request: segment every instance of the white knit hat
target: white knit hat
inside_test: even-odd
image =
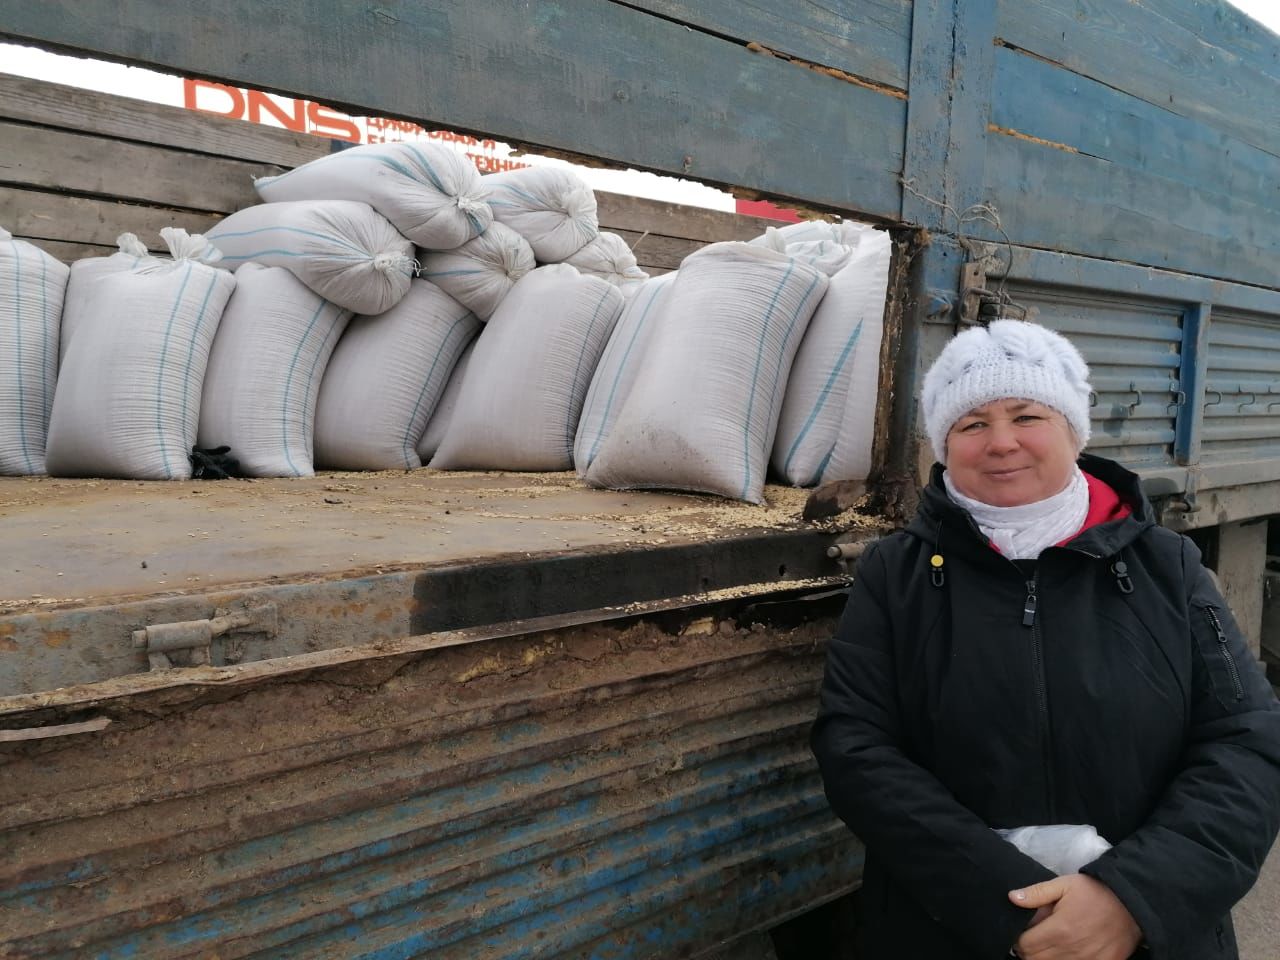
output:
[[[1062,413],[1073,430],[1081,451],[1091,435],[1089,414],[1090,402],[1089,369],[1077,349],[1064,337],[1040,325],[1016,320],[995,320],[987,327],[974,327],[959,334],[947,344],[924,378],[922,401],[926,431],[938,460],[945,463],[946,439],[951,427],[967,412],[992,401],[1009,398],[1034,400]]]

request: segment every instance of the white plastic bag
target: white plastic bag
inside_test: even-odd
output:
[[[439,252],[423,252],[421,277],[434,283],[465,306],[481,320],[487,320],[517,281],[536,267],[534,255],[527,241],[514,230],[501,223],[494,223],[482,234],[454,250]]]
[[[446,385],[428,421],[422,437],[417,446],[417,450],[422,464],[428,464],[436,452],[447,430],[448,425],[456,408],[462,384],[476,341],[472,340],[458,359]]]
[[[601,232],[594,238],[564,261],[576,267],[582,273],[601,277],[628,293],[637,285],[648,279],[649,275],[638,267],[635,256],[623,238],[613,232]]]
[[[226,307],[212,347],[203,388],[197,444],[204,449],[228,445],[245,475],[259,477],[301,477],[313,475],[312,434],[316,401],[325,367],[351,314],[318,296],[283,268],[247,263],[236,272],[237,286]]]
[[[707,492],[755,503],[761,502],[766,468],[791,363],[811,316],[827,287],[827,276],[814,267],[767,248],[740,243],[716,243],[691,255],[684,260],[644,357],[641,372],[586,475],[588,484],[618,489],[669,488]]]
[[[229,216],[212,229],[207,237],[224,253],[222,264],[233,270],[246,261],[285,268],[323,298],[357,314],[376,315],[395,305],[407,292],[416,267],[412,244],[368,204],[350,200],[269,203],[252,206]]]
[[[836,480],[863,480],[870,470],[878,389],[879,357],[888,279],[890,244],[887,234],[865,237],[846,265],[832,277],[826,293],[812,319],[791,368],[771,460],[774,470],[792,485],[803,486]]]
[[[235,276],[204,261],[217,255],[198,237],[167,227],[160,233],[178,260],[159,259],[145,270],[115,272],[98,278],[93,287],[98,317],[77,329],[59,375],[50,423],[47,464],[50,475],[116,477],[134,479],[187,479],[191,476],[190,451],[196,440],[201,394],[210,349],[223,311],[235,285]]]
[[[460,355],[482,326],[468,310],[429,281],[414,280],[408,295],[391,310],[377,317],[355,317],[335,349],[321,384],[315,423],[315,460],[318,466],[335,469],[412,469],[422,466],[415,447]]]
[[[585,399],[574,446],[574,465],[579,475],[584,477],[618,415],[642,367],[645,352],[662,315],[663,306],[671,291],[677,274],[670,273],[643,282],[626,303],[597,366]]]
[[[0,227],[0,474],[37,475],[45,473],[46,440],[57,375],[59,328],[69,270],[67,266],[31,243],[13,238],[10,232]]]
[[[483,194],[490,204],[495,219],[513,228],[529,242],[538,261],[544,263],[561,263],[594,238],[599,233],[596,200],[590,187],[574,171],[556,167],[532,166],[526,168],[483,176],[481,180]]]
[[[1026,855],[1059,876],[1076,873],[1084,866],[1091,863],[1112,847],[1092,825],[1048,825],[996,830],[996,832]]]
[[[74,331],[82,322],[92,322],[97,311],[94,285],[97,278],[112,273],[141,269],[154,262],[158,262],[134,233],[122,233],[117,238],[118,252],[106,257],[83,258],[72,263],[63,306],[59,344],[59,361],[64,357]]]
[[[568,470],[572,465],[572,449],[583,400],[597,362],[625,300],[618,288],[597,277],[585,276],[567,264],[542,266],[519,281],[491,318],[476,345],[460,388],[458,403],[431,466],[442,469]]]
[[[256,191],[266,201],[348,200],[368,203],[415,244],[428,249],[453,249],[483,233],[492,221],[492,212],[480,193],[480,175],[468,157],[447,147],[423,141],[356,146],[312,161],[278,176],[256,179]]]

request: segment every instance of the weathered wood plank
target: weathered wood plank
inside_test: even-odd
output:
[[[1280,232],[1275,215],[1253,204],[1101,160],[1004,135],[993,135],[988,142],[987,185],[1007,230],[1015,243],[1143,264],[1273,287],[1277,285],[1277,265],[1280,261]],[[996,241],[1000,235],[973,224],[974,232]]]
[[[950,100],[952,88],[951,66],[954,53],[954,0],[914,0],[910,65],[910,91],[903,173],[905,185],[902,197],[901,220],[937,231],[944,227],[945,180],[944,169],[950,134]]]
[[[0,73],[0,117],[21,121],[196,152],[293,167],[329,153],[329,140],[195,111]]]
[[[1048,141],[1047,146],[1078,152],[1213,193],[1253,203],[1272,211],[1280,211],[1280,159],[1198,122],[1174,114],[1097,82],[1010,49],[998,50],[992,122],[1003,130]]]
[[[900,90],[906,90],[911,36],[911,0],[860,0],[835,4],[797,3],[782,5],[754,0],[626,0],[627,4],[746,43],[755,42],[786,55],[830,67]]]
[[[1273,153],[1280,154],[1280,79],[1247,62],[1234,52],[1212,44],[1135,3],[1106,0],[1079,0],[1067,5],[1054,0],[998,0],[998,35],[1005,41],[1103,83]]]
[[[624,239],[632,249],[641,267],[645,269],[651,266],[667,269],[677,269],[685,257],[703,247],[709,242],[678,237],[673,237],[616,228],[614,232]]]
[[[259,202],[252,187],[253,177],[280,173],[283,167],[199,155],[177,150],[0,121],[0,142],[10,145],[0,157],[0,184],[48,189],[184,207],[195,210],[226,213]]]
[[[47,240],[15,233],[16,238],[29,241],[64,263],[71,263],[81,258],[107,256],[117,252],[116,246],[104,246]]]
[[[1280,37],[1226,0],[1136,0],[1138,5],[1192,33],[1202,41],[1238,56],[1242,61],[1271,75],[1280,77]]]
[[[606,230],[624,229],[711,242],[729,240],[749,240],[764,233],[768,227],[781,225],[775,220],[732,213],[598,191],[596,195],[600,225]]]
[[[39,4],[0,0],[0,30],[9,36],[314,99],[356,112],[395,117],[603,159],[891,219],[899,213],[905,103],[895,97],[746,50],[743,46],[628,7],[591,0],[543,0],[534,7],[516,0],[473,3],[462,0],[390,0],[374,8],[332,0],[277,2],[267,13],[257,0],[216,0],[198,5],[175,5],[164,0],[125,0],[107,5],[55,0]]]
[[[0,223],[16,234],[32,238],[114,247],[118,236],[125,231],[135,233],[151,250],[167,250],[159,235],[159,229],[168,226],[180,227],[192,233],[204,233],[222,218],[220,214],[210,215],[159,207],[0,186]]]

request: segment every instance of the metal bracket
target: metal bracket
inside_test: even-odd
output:
[[[211,664],[212,639],[239,633],[261,633],[273,638],[278,632],[277,608],[273,603],[262,606],[233,612],[222,608],[216,609],[211,619],[151,625],[132,632],[133,647],[146,651],[151,671]],[[243,657],[243,642],[229,639],[224,648],[224,658],[227,663],[237,663]]]
[[[986,293],[986,270],[983,261],[968,261],[961,267],[960,296],[958,315],[959,323],[967,327],[981,323],[980,317],[982,304],[982,295]]]

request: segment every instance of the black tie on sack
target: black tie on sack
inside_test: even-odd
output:
[[[239,460],[229,455],[231,447],[224,445],[219,447],[202,449],[194,446],[189,456],[193,468],[192,479],[217,480],[239,478],[243,477]]]

